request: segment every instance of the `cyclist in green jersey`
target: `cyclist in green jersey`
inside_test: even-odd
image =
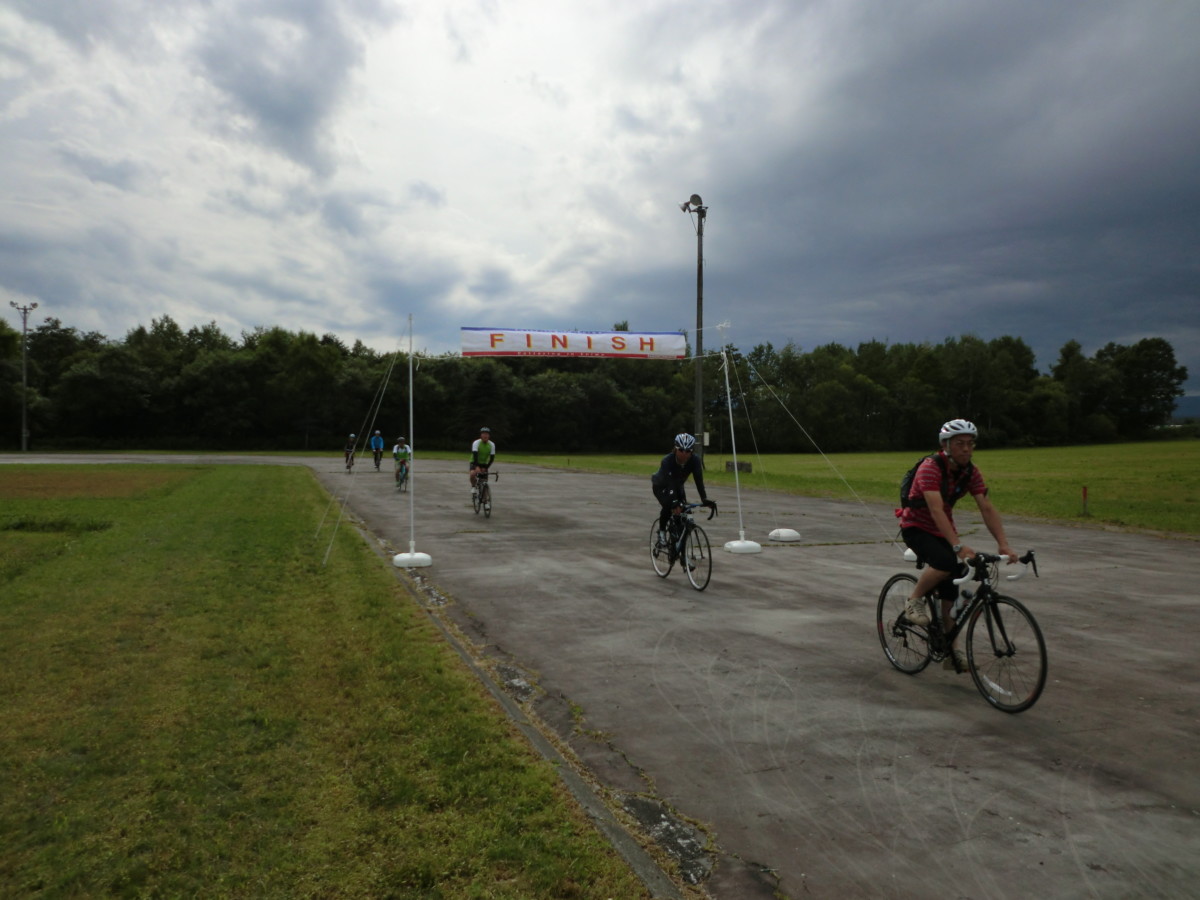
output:
[[[409,472],[412,455],[412,449],[405,441],[404,436],[398,436],[392,452],[395,463],[395,480],[399,481]]]
[[[472,489],[472,497],[476,492],[476,474],[481,471],[486,472],[495,458],[496,446],[491,439],[491,431],[489,427],[485,426],[480,429],[480,437],[472,443],[469,473],[469,478]]]

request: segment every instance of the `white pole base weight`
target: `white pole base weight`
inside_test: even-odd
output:
[[[797,531],[789,528],[778,528],[770,532],[769,536],[773,541],[788,542],[800,541],[801,537]]]
[[[757,542],[746,540],[738,540],[727,542],[724,546],[725,550],[733,553],[744,554],[758,553],[762,552],[762,546]]]
[[[393,558],[393,565],[398,568],[421,567],[427,567],[432,565],[432,559],[428,554],[417,552],[411,552],[396,554]]]

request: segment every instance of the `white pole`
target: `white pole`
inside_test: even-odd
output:
[[[739,540],[727,542],[724,546],[727,551],[738,553],[757,553],[762,551],[761,545],[753,541],[746,540],[742,512],[740,492],[740,478],[738,466],[736,447],[736,439],[733,425],[732,402],[728,370],[730,363],[728,353],[722,348],[722,354],[727,406],[729,415],[731,446],[733,458],[733,464],[739,519]]]
[[[410,518],[410,544],[408,553],[397,554],[392,558],[395,567],[424,567],[432,565],[432,558],[427,554],[415,551],[415,472],[410,455],[410,462],[408,478],[409,482]],[[407,438],[410,446],[414,446],[413,358],[413,334],[412,315],[409,314],[409,330],[410,334],[408,359],[409,405],[409,434]]]

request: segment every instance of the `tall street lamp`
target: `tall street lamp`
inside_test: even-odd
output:
[[[27,413],[27,318],[29,313],[38,307],[38,303],[34,302],[27,306],[20,306],[14,301],[10,301],[10,306],[21,313],[22,321],[22,383],[21,406],[21,451],[26,453],[28,442]]]
[[[697,265],[695,357],[694,368],[695,389],[694,410],[694,432],[696,436],[698,454],[703,455],[704,432],[703,425],[703,250],[703,241],[707,210],[699,194],[694,194],[679,207],[686,213],[693,212],[697,215]]]

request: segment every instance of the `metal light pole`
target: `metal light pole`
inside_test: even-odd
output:
[[[34,302],[27,306],[20,306],[14,301],[10,301],[10,306],[20,312],[22,317],[22,384],[21,407],[21,451],[26,453],[28,441],[27,414],[27,318],[29,313],[38,307],[38,303]]]
[[[697,282],[695,353],[694,372],[695,388],[694,411],[694,431],[697,441],[697,452],[703,456],[704,430],[703,419],[703,240],[707,209],[703,204],[700,195],[694,193],[688,200],[680,205],[683,212],[695,212],[697,216]]]

